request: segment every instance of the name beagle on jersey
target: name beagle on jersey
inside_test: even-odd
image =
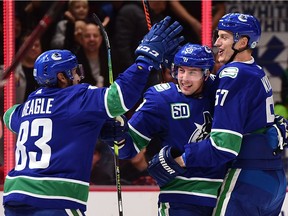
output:
[[[228,68],[224,68],[219,74],[219,78],[228,77],[232,78],[236,78],[238,74],[239,70],[237,67],[226,67]]]
[[[37,99],[29,100],[24,104],[24,107],[22,113],[22,117],[33,114],[51,114],[51,110],[54,99],[52,98],[35,98]]]

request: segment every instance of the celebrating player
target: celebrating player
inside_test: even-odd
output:
[[[159,161],[166,162],[160,158],[167,157],[162,154],[172,147],[180,151],[184,151],[184,147],[183,143],[200,141],[209,135],[211,129],[214,100],[209,96],[212,86],[212,80],[208,77],[214,66],[214,55],[209,47],[188,43],[181,48],[176,54],[174,58],[174,64],[172,68],[172,75],[177,79],[178,85],[172,82],[168,83],[159,84],[149,88],[145,93],[143,102],[129,121],[129,135],[123,136],[125,143],[120,150],[120,158],[131,158],[148,145],[152,139],[158,137],[161,141],[162,150],[151,161],[148,169],[152,176],[157,172],[157,182],[160,187],[160,193],[158,203],[158,215],[183,216],[194,216],[192,215],[210,216],[216,204],[217,196],[218,191],[223,181],[226,171],[226,166],[222,165],[217,167],[201,169],[197,168],[190,168],[186,169],[179,166],[172,157],[173,168],[161,163],[166,169],[162,175],[162,168],[157,168]],[[165,172],[170,172],[175,177],[171,182],[166,182]],[[121,135],[117,140],[121,142]],[[176,151],[170,154],[177,154]],[[174,173],[174,168],[178,171]]]
[[[137,58],[135,63],[122,74],[118,78],[109,88],[99,88],[86,84],[79,84],[82,74],[81,69],[74,54],[67,50],[49,50],[40,55],[35,62],[34,71],[34,78],[41,87],[29,95],[28,100],[23,104],[14,106],[7,110],[4,116],[5,125],[12,131],[18,134],[15,155],[15,167],[8,174],[5,180],[3,198],[6,216],[25,215],[85,215],[89,189],[89,183],[93,153],[98,135],[105,120],[122,114],[134,106],[139,99],[147,81],[151,67],[158,69],[165,58],[164,54],[171,55],[184,39],[178,36],[182,29],[178,22],[169,25],[171,18],[168,17],[154,25],[150,32],[143,39],[136,51]]]
[[[182,167],[197,168],[204,169],[226,163],[230,164],[229,169],[224,181],[213,215],[241,216],[246,215],[279,215],[286,193],[286,180],[280,155],[274,150],[283,148],[283,139],[287,142],[286,127],[284,127],[284,136],[280,137],[278,146],[277,134],[282,131],[273,127],[275,117],[272,90],[270,83],[262,68],[255,63],[252,52],[258,43],[261,34],[260,23],[254,16],[236,13],[230,13],[221,18],[218,25],[218,37],[214,45],[218,47],[219,62],[226,64],[219,69],[215,80],[217,88],[212,128],[209,139],[198,142],[191,142],[185,145],[185,153],[175,159]],[[163,155],[171,154],[169,149],[163,149]],[[166,177],[171,176],[166,170]],[[167,160],[163,160],[169,164],[173,164]]]

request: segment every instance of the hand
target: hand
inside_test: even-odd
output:
[[[110,21],[110,17],[108,16],[106,16],[103,21],[102,24],[105,28],[109,23]]]
[[[70,21],[74,23],[76,20],[72,13],[69,11],[65,11],[64,14],[65,17]]]
[[[277,131],[278,141],[278,145],[275,149],[273,153],[275,155],[276,155],[282,152],[284,148],[288,146],[288,121],[283,117],[279,115],[275,115],[274,125],[273,126]]]
[[[183,35],[182,37],[176,36],[182,31],[183,27],[177,22],[175,22],[171,25],[168,25],[172,18],[167,17],[161,21],[153,26],[149,32],[144,37],[140,44],[137,48],[135,52],[137,56],[136,62],[145,62],[153,66],[157,70],[159,70],[164,60],[164,55],[170,56],[169,55],[175,52],[175,50],[184,39]]]
[[[181,154],[179,151],[169,146],[166,146],[161,149],[159,153],[155,155],[149,163],[148,167],[148,171],[151,176],[156,180],[157,184],[161,187],[165,185],[175,178],[177,175],[182,174],[186,171],[186,169],[181,167],[174,159],[175,158],[180,156]]]
[[[99,139],[113,148],[114,144],[118,144],[119,147],[125,144],[125,134],[128,130],[128,126],[127,119],[124,115],[120,115],[122,116],[118,116],[115,118],[108,119],[104,124],[100,132]]]

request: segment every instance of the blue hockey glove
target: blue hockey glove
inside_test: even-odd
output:
[[[173,50],[175,51],[165,53],[164,56],[164,58],[163,65],[167,68],[171,70],[171,66],[174,61],[174,57],[177,52],[178,52],[181,47],[182,46],[178,46],[178,47]]]
[[[275,115],[274,125],[273,126],[277,131],[278,141],[278,145],[275,149],[273,153],[275,155],[276,155],[282,152],[285,147],[288,147],[288,121],[283,117],[279,115]]]
[[[186,169],[181,167],[174,159],[175,158],[181,155],[181,153],[177,150],[169,146],[166,146],[161,149],[159,153],[155,155],[149,163],[148,167],[148,171],[151,176],[156,180],[157,184],[161,187],[165,185],[175,178],[177,175],[182,174],[186,171]]]
[[[100,134],[98,138],[105,143],[112,147],[114,146],[114,142],[116,141],[116,145],[117,144],[122,147],[124,145],[125,141],[125,134],[128,130],[128,127],[127,118],[123,115],[119,116],[118,116],[115,118],[108,119],[104,124],[100,132]]]
[[[181,32],[183,28],[177,21],[170,25],[171,17],[167,17],[155,25],[154,24],[150,31],[146,34],[140,44],[136,49],[135,53],[137,57],[136,62],[145,62],[153,66],[157,70],[159,70],[164,60],[164,55],[168,56],[174,53],[176,49],[183,40],[184,42],[184,36],[176,36]]]

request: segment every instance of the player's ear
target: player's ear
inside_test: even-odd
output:
[[[245,37],[243,37],[239,40],[240,44],[240,48],[245,48],[248,44],[249,38]]]
[[[58,87],[63,88],[67,86],[68,84],[66,76],[62,73],[58,73],[57,75],[58,83]]]

